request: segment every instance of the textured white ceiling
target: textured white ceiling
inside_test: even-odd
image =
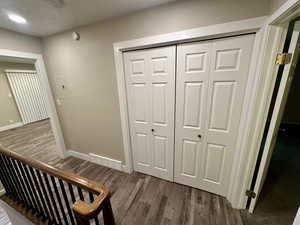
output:
[[[140,10],[152,7],[169,2],[176,1],[174,0],[0,0],[0,27],[15,31],[37,36],[45,36],[60,32],[78,26],[92,23],[110,18],[119,16]],[[29,24],[23,25],[19,25],[14,23],[7,18],[7,12],[19,14],[26,18]]]

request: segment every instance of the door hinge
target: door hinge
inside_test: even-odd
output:
[[[247,197],[254,198],[256,197],[256,193],[255,192],[250,190],[246,190],[246,193],[245,193]]]
[[[276,63],[276,65],[280,65],[289,64],[291,61],[292,57],[292,53],[278,53],[276,57],[275,65]]]

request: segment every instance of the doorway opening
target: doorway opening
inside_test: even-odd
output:
[[[280,65],[271,102],[263,138],[251,188],[257,195],[256,199],[249,200],[248,203],[252,212],[255,206],[254,213],[262,219],[270,217],[273,217],[277,224],[285,225],[292,224],[297,213],[300,203],[300,198],[299,194],[300,186],[299,180],[300,168],[300,142],[298,128],[300,128],[300,108],[298,105],[300,94],[300,75],[299,44],[300,22],[296,19],[289,24],[286,40],[283,49],[283,53],[293,53],[292,59],[288,66],[284,65]]]
[[[287,224],[291,224],[300,204],[300,197],[299,193],[300,187],[299,177],[300,171],[300,138],[299,134],[300,122],[300,109],[299,105],[300,89],[300,64],[298,59],[293,82],[291,86],[283,116],[281,120],[276,142],[273,153],[271,157],[269,168],[264,185],[259,198],[255,212],[257,214],[268,214],[268,212],[275,214],[274,212],[282,214],[282,216],[286,217]],[[291,217],[289,220],[289,214]]]
[[[0,54],[0,143],[2,148],[24,155],[29,155],[33,158],[42,161],[47,158],[48,159],[58,160],[64,156],[65,148],[58,120],[54,103],[51,94],[49,84],[41,55],[35,54],[1,50]]]

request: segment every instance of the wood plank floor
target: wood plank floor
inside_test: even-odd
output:
[[[248,214],[247,212],[233,209],[225,198],[210,193],[186,186],[170,182],[150,176],[135,172],[131,174],[128,174],[94,164],[90,162],[72,157],[64,159],[59,159],[55,152],[55,143],[53,135],[50,128],[49,121],[45,120],[12,130],[0,132],[0,143],[14,151],[22,154],[27,157],[31,157],[49,164],[55,167],[72,172],[104,184],[108,187],[112,194],[112,205],[116,219],[117,225],[215,225],[280,225],[284,224],[274,217],[267,218]]]

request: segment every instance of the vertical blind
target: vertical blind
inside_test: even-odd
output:
[[[46,111],[45,95],[43,90],[41,86],[40,80],[38,76],[36,71],[30,70],[6,70],[6,74],[13,94],[21,116],[23,123],[26,124],[48,118],[47,109]]]

